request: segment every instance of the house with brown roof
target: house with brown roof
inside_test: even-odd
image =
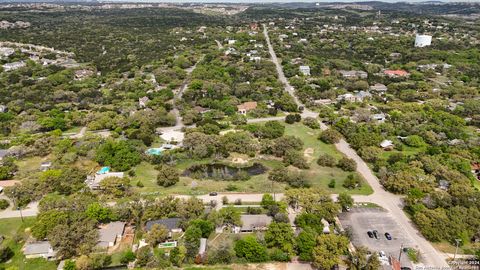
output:
[[[245,115],[246,114],[250,111],[256,109],[257,107],[257,102],[245,102],[245,103],[238,105],[237,104],[238,113]]]
[[[410,75],[407,71],[403,70],[384,70],[384,72],[383,73],[389,77],[393,78],[402,77],[408,77]]]

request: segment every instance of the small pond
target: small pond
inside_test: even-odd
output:
[[[190,167],[184,171],[183,176],[188,176],[192,178],[201,179],[229,180],[248,180],[251,176],[263,174],[267,171],[266,167],[259,163],[253,163],[253,165],[246,167],[237,167],[219,163],[213,163],[211,164],[204,164],[194,165]]]

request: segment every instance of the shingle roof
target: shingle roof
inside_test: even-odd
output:
[[[124,231],[125,226],[125,222],[121,222],[117,221],[118,222],[112,222],[108,224],[104,227],[99,229],[99,242],[106,242],[108,243],[115,242],[117,236],[122,235]]]
[[[164,225],[169,230],[178,229],[180,224],[181,220],[180,218],[166,218],[168,219],[163,219],[148,221],[146,224],[146,230],[149,231],[152,227],[155,224]]]
[[[0,158],[1,158],[5,157],[8,153],[8,150],[2,149],[0,149]]]
[[[52,250],[52,248],[49,242],[47,241],[42,241],[40,242],[26,244],[24,251],[24,254],[27,255],[46,254],[50,253]]]
[[[241,215],[241,219],[242,223],[241,230],[244,231],[248,231],[252,230],[256,228],[260,228],[268,226],[271,222],[272,218],[268,216],[263,214],[264,215]]]

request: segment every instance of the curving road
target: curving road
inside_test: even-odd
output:
[[[372,188],[374,192],[372,195],[354,199],[357,201],[370,202],[380,205],[388,211],[411,240],[413,240],[420,250],[424,264],[428,267],[440,267],[449,268],[445,256],[436,250],[420,233],[412,222],[403,211],[403,201],[401,197],[385,191],[377,178],[372,172],[368,166],[349,145],[343,138],[340,142],[335,145],[340,152],[352,159],[357,163],[357,171],[368,183]],[[263,25],[264,30],[263,32],[267,43],[271,58],[275,65],[278,73],[278,78],[285,86],[285,90],[292,95],[298,106],[304,106],[295,96],[294,89],[289,83],[284,74],[283,69],[276,55],[269,38],[267,26]],[[310,116],[314,117],[318,116],[315,112],[309,111],[306,107],[302,116]],[[328,127],[321,122],[322,131]]]

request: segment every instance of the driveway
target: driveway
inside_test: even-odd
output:
[[[344,228],[350,228],[352,233],[352,241],[355,246],[365,246],[370,250],[378,252],[383,251],[389,256],[392,256],[398,258],[401,248],[404,247],[418,248],[405,232],[403,228],[399,226],[391,216],[390,213],[380,208],[361,208],[355,207],[349,212],[344,212],[339,215],[340,222]],[[402,251],[401,262],[402,266],[413,267],[407,256]],[[378,231],[378,239],[369,237],[366,232],[376,230]],[[392,235],[392,240],[387,240],[385,236],[386,231]]]
[[[17,218],[22,216],[25,217],[29,217],[36,216],[38,212],[38,202],[31,202],[26,208],[21,210],[22,211],[12,209],[12,207],[9,207],[8,209],[0,211],[0,219],[11,218]]]
[[[386,209],[399,226],[403,228],[407,236],[414,241],[420,250],[423,261],[427,267],[442,267],[449,268],[446,260],[446,256],[437,251],[421,234],[403,211],[403,205],[402,198],[384,190],[376,176],[372,172],[368,166],[349,145],[343,138],[340,142],[335,145],[338,150],[349,158],[353,159],[357,164],[357,171],[368,183],[372,187],[374,194],[364,198],[366,201],[376,203]],[[285,89],[294,99],[298,106],[303,106],[295,95],[293,87],[289,83],[284,74],[282,66],[279,62],[269,38],[267,26],[263,25],[264,30],[263,32],[267,43],[271,58],[275,65],[277,70],[279,80],[285,85]],[[305,108],[304,115],[316,117],[317,114]],[[322,130],[326,130],[327,126],[321,123]]]

